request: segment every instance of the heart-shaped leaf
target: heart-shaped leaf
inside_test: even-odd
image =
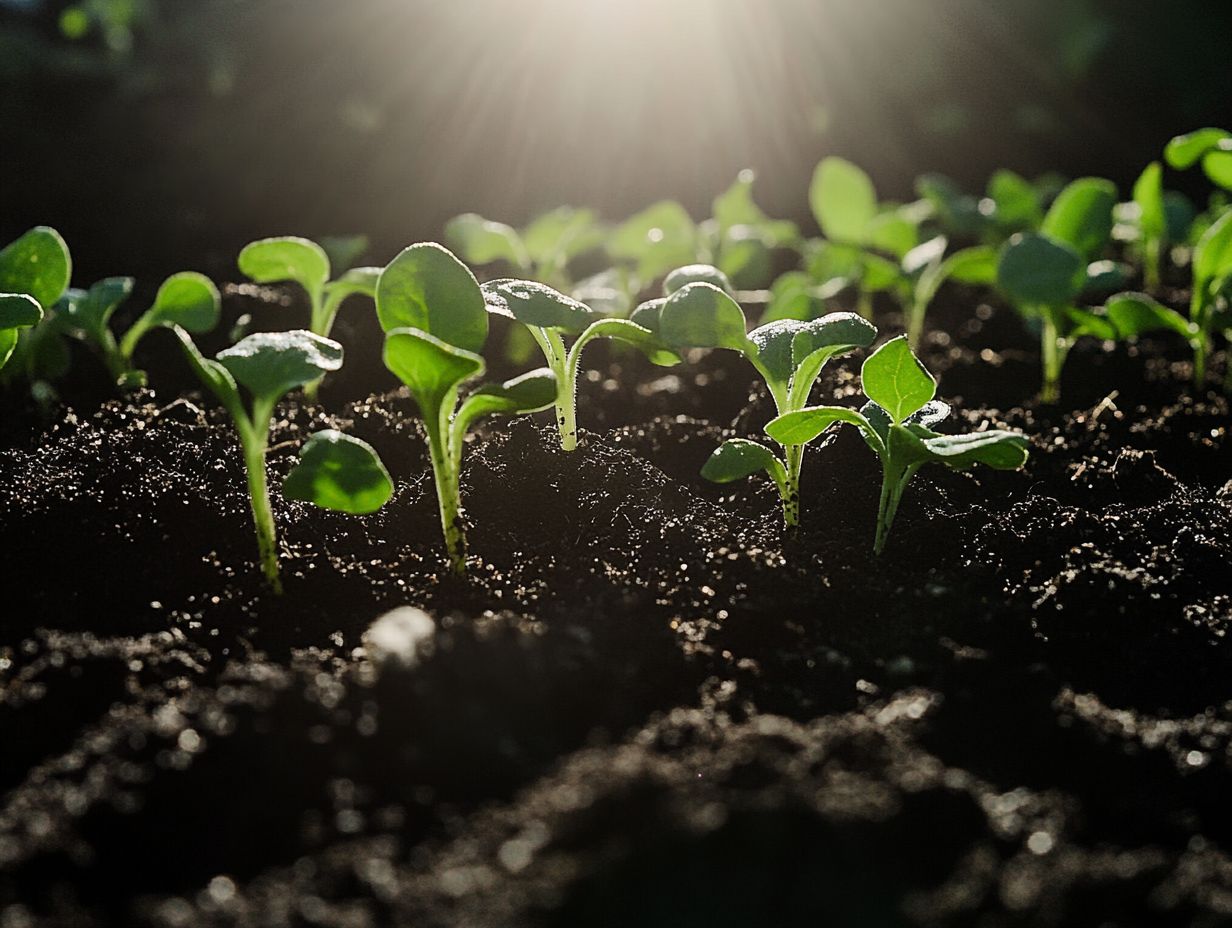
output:
[[[296,236],[283,236],[259,240],[248,244],[240,252],[237,263],[240,271],[256,283],[296,282],[315,298],[320,292],[330,275],[330,263],[325,251],[313,241]]]
[[[1113,222],[1112,212],[1117,202],[1117,188],[1110,180],[1089,177],[1075,180],[1064,188],[1050,207],[1040,228],[1041,233],[1055,240],[1069,245],[1090,261],[1106,246],[1111,234]]]
[[[517,320],[525,325],[540,328],[555,328],[572,334],[581,331],[599,315],[587,305],[544,284],[529,280],[499,279],[484,284],[481,289],[489,312]]]
[[[862,244],[867,241],[870,225],[878,211],[876,191],[867,174],[853,163],[838,157],[826,157],[816,168],[809,190],[809,199],[813,214],[826,237],[834,241],[852,244]]]
[[[0,251],[0,292],[31,295],[45,310],[53,307],[68,287],[71,271],[71,262],[67,246],[59,234],[53,229],[41,226],[30,230]]]
[[[936,389],[935,381],[911,350],[905,336],[900,336],[885,343],[864,361],[861,373],[862,386],[866,395],[885,410],[896,424],[900,423],[934,397]]]
[[[708,283],[692,283],[685,286],[666,299],[659,312],[658,336],[668,348],[726,348],[744,352],[748,343],[745,317],[738,303],[722,290]]]
[[[785,480],[785,469],[772,450],[757,442],[744,439],[729,439],[714,450],[701,469],[701,476],[705,479],[720,484],[732,482],[762,471],[769,473],[778,482]]]
[[[462,382],[483,372],[485,366],[482,357],[477,354],[455,346],[425,332],[412,328],[400,328],[387,333],[383,355],[385,366],[406,385],[417,402],[425,419],[437,417],[444,401]]]
[[[1022,306],[1044,305],[1055,306],[1070,302],[1080,293],[1086,281],[1086,263],[1078,252],[1068,245],[1038,234],[1028,233],[1014,236],[1003,246],[999,260],[997,274],[998,284],[1008,297]]]
[[[488,331],[488,315],[482,291],[472,273],[450,252],[436,243],[420,243],[406,248],[384,269],[378,282],[376,303],[379,320],[386,332],[401,328],[413,328],[465,351],[476,353],[482,350]]]
[[[359,515],[369,514],[380,509],[393,495],[393,482],[375,450],[366,442],[330,428],[313,434],[301,449],[298,462],[283,481],[283,493],[288,498],[312,503],[321,508]]]
[[[507,224],[489,220],[475,213],[467,213],[455,217],[446,224],[445,231],[446,241],[468,264],[485,265],[500,261],[527,272],[531,262],[524,244],[518,232]]]
[[[731,295],[735,294],[728,275],[718,268],[707,264],[692,264],[674,269],[664,278],[663,289],[664,296],[670,296],[690,283],[705,282]]]
[[[343,349],[340,343],[305,330],[293,330],[288,332],[258,333],[248,336],[235,345],[219,353],[217,359],[237,381],[256,397],[272,403],[293,389],[313,381],[342,367]]]

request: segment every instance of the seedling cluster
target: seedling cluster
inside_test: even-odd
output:
[[[331,335],[339,310],[352,295],[371,300],[384,335],[384,365],[409,391],[423,421],[448,561],[458,573],[467,569],[467,543],[460,489],[466,437],[481,417],[553,410],[563,453],[579,447],[577,388],[585,348],[601,339],[639,352],[658,365],[688,364],[699,351],[721,349],[742,355],[762,382],[775,410],[763,427],[770,444],[738,435],[716,447],[701,473],[722,484],[765,472],[777,488],[786,527],[801,525],[800,483],[806,447],[842,423],[854,426],[880,462],[883,479],[873,548],[882,553],[909,482],[925,464],[1016,469],[1027,461],[1027,440],[1020,434],[984,428],[965,435],[939,431],[950,411],[915,352],[926,341],[929,308],[953,286],[978,287],[1012,307],[1038,338],[1042,402],[1058,403],[1066,358],[1081,338],[1105,345],[1155,332],[1182,338],[1192,351],[1194,389],[1205,389],[1212,349],[1232,328],[1232,132],[1208,127],[1174,139],[1141,174],[1124,202],[1112,182],[1099,178],[1028,180],[1007,170],[995,173],[982,195],[966,194],[942,176],[921,177],[912,203],[885,202],[860,167],[834,156],[819,163],[807,196],[821,236],[808,238],[793,223],[768,217],[753,199],[753,175],[746,171],[713,201],[712,216],[698,223],[675,201],[661,201],[610,227],[590,210],[561,207],[519,228],[468,213],[449,222],[445,238],[462,257],[433,242],[410,245],[384,267],[350,267],[366,245],[355,239],[270,238],[250,243],[238,256],[239,271],[258,284],[294,283],[308,300],[307,329],[251,334],[208,359],[193,340],[217,328],[220,298],[211,280],[193,271],[174,274],[161,284],[146,310],[116,325],[135,287],[131,278],[111,276],[83,290],[72,289],[69,249],[54,229],[34,228],[0,251],[0,376],[48,395],[68,367],[72,340],[90,346],[122,390],[143,386],[139,345],[160,327],[173,330],[192,369],[232,417],[243,455],[261,568],[273,587],[280,586],[277,540],[265,460],[277,403],[296,388],[314,400],[321,378],[342,366],[343,348]],[[375,512],[392,497],[394,482],[371,446],[333,429],[307,439],[282,486],[284,497],[359,516]],[[493,320],[541,351],[546,366],[503,381],[470,386],[482,375]],[[861,385],[868,400],[861,408],[810,403],[827,362],[862,350]],[[1166,171],[1199,167],[1217,189],[1204,210],[1165,187]],[[1170,305],[1176,282],[1189,278],[1188,307]],[[585,263],[603,268],[580,278],[573,271]],[[905,333],[878,342],[878,326]],[[482,286],[468,264],[487,269]],[[752,328],[747,313],[761,307]]]

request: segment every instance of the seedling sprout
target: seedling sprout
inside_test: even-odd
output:
[[[989,430],[960,435],[941,435],[931,428],[949,416],[949,405],[935,400],[936,382],[910,350],[904,335],[884,344],[866,359],[860,372],[863,388],[870,401],[859,411],[839,406],[812,407],[783,414],[765,426],[768,435],[782,444],[801,444],[812,440],[837,423],[854,424],[881,461],[883,474],[873,553],[882,554],[904,493],[915,473],[925,464],[936,463],[958,469],[980,463],[998,469],[1019,469],[1028,457],[1026,438],[1011,431]]]

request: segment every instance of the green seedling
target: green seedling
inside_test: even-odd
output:
[[[915,473],[925,464],[935,463],[958,469],[978,463],[1006,471],[1022,467],[1028,456],[1027,441],[1019,432],[991,430],[961,435],[943,435],[932,430],[934,426],[948,417],[950,410],[947,404],[935,400],[936,382],[910,350],[905,337],[900,336],[882,345],[865,360],[861,374],[863,389],[869,400],[860,411],[838,406],[810,407],[781,415],[766,426],[767,435],[782,444],[800,444],[813,440],[836,423],[854,424],[881,461],[883,475],[874,542],[874,554],[882,554],[904,493]]]
[[[968,285],[990,285],[996,282],[997,252],[991,246],[983,245],[973,246],[945,255],[947,241],[944,236],[937,236],[912,249],[904,258],[902,264],[903,271],[911,281],[911,294],[905,314],[908,340],[913,348],[917,348],[922,335],[927,311],[940,288],[947,279]]]
[[[459,389],[467,381],[484,373],[485,365],[480,354],[488,335],[488,312],[482,290],[471,272],[450,252],[436,243],[420,243],[406,248],[381,272],[376,297],[378,317],[385,332],[384,363],[408,388],[423,418],[445,543],[453,570],[466,572],[466,540],[460,500],[460,473],[466,433],[479,417],[496,414],[510,415],[536,412],[551,407],[557,398],[557,384],[553,371],[543,368],[502,383],[485,383],[460,401]]]
[[[786,319],[767,323],[746,334],[746,319],[740,306],[726,291],[704,280],[688,280],[688,275],[669,279],[669,284],[684,281],[668,297],[643,304],[631,318],[652,331],[664,346],[678,353],[691,348],[721,348],[736,351],[745,357],[762,376],[779,414],[803,408],[826,362],[871,343],[877,332],[871,323],[854,313],[835,313],[808,322]],[[799,482],[805,447],[803,443],[784,443],[782,460],[769,448],[751,440],[735,439],[725,442],[711,456],[701,474],[714,482],[726,483],[765,470],[775,482],[781,498],[785,523],[790,527],[799,523]]]
[[[1162,266],[1172,247],[1187,243],[1196,215],[1194,205],[1181,193],[1163,189],[1163,166],[1158,162],[1151,162],[1135,182],[1131,201],[1118,204],[1114,212],[1113,238],[1124,243],[1142,267],[1144,287],[1151,291],[1158,291],[1162,280]]]
[[[366,515],[379,510],[393,495],[393,483],[383,463],[373,448],[366,442],[333,429],[328,429],[313,434],[300,450],[298,462],[283,481],[283,497],[312,503],[321,508],[357,515]]]
[[[71,261],[67,246],[61,236],[52,228],[39,226],[32,229],[0,250],[0,369],[5,366],[23,338],[19,333],[40,327],[46,314],[60,298],[68,286],[71,273]]]
[[[737,289],[750,289],[766,285],[770,278],[773,250],[780,248],[797,248],[801,240],[797,226],[790,221],[770,219],[754,200],[752,192],[755,175],[751,169],[744,169],[738,175],[736,181],[713,201],[711,218],[700,225],[699,229],[708,253],[704,257],[724,272]]]
[[[1052,403],[1059,401],[1061,373],[1069,352],[1080,337],[1089,336],[1109,341],[1118,337],[1118,331],[1108,319],[1098,312],[1076,306],[1075,302],[1088,286],[1090,272],[1081,255],[1071,246],[1042,234],[1029,233],[1014,235],[1001,250],[997,268],[997,285],[1024,318],[1040,329],[1042,376],[1041,402]]]
[[[1165,148],[1164,157],[1170,167],[1179,170],[1187,170],[1200,162],[1205,174],[1212,182],[1226,190],[1232,191],[1232,131],[1216,128],[1203,128],[1190,133],[1172,138]]]
[[[331,280],[331,262],[326,250],[320,245],[305,238],[287,236],[263,239],[247,244],[238,256],[238,269],[256,283],[264,284],[294,282],[304,290],[309,300],[310,314],[309,331],[323,337],[330,337],[338,313],[345,300],[354,294],[374,298],[377,279],[381,269],[376,267],[358,267],[347,270],[336,279]],[[335,242],[331,245],[349,260],[356,257],[357,242]],[[315,400],[319,388],[319,381],[304,385],[309,399]]]
[[[594,339],[607,338],[630,344],[644,352],[653,363],[671,365],[679,362],[679,357],[664,347],[649,329],[627,319],[607,318],[587,305],[558,292],[545,284],[524,280],[502,279],[483,284],[482,291],[489,313],[515,320],[526,327],[541,350],[556,381],[555,411],[562,449],[570,452],[577,447],[576,386],[582,352]],[[573,337],[572,346],[565,345],[568,337]]]
[[[619,265],[630,268],[638,289],[674,268],[696,262],[700,247],[701,235],[696,225],[683,206],[674,201],[660,201],[632,216],[616,227],[608,238],[606,247],[610,257]]]
[[[561,207],[538,217],[520,231],[507,224],[486,219],[472,212],[452,218],[446,225],[446,240],[467,264],[482,266],[502,262],[522,275],[562,288],[569,288],[568,266],[573,259],[602,245],[606,233],[592,210]]]
[[[873,293],[903,290],[906,284],[898,262],[919,243],[919,217],[912,214],[910,208],[879,203],[872,181],[859,167],[842,158],[829,157],[821,160],[814,173],[808,194],[811,208],[826,240],[815,246],[808,262],[810,273],[821,282],[843,278],[856,289],[859,313],[871,319]]]
[[[269,498],[265,461],[275,404],[287,393],[341,367],[343,356],[342,346],[334,341],[304,330],[251,334],[213,359],[203,357],[186,329],[174,326],[189,364],[203,384],[212,391],[231,416],[236,428],[244,458],[250,502],[257,539],[260,564],[265,577],[275,591],[281,593],[276,528]],[[240,387],[248,393],[247,408]]]
[[[220,295],[210,279],[196,272],[181,272],[171,276],[161,285],[150,308],[138,317],[118,341],[111,328],[111,318],[120,305],[132,294],[133,278],[113,277],[97,282],[85,291],[70,288],[56,305],[55,312],[60,330],[64,333],[90,343],[100,354],[114,382],[126,388],[145,385],[145,373],[134,367],[133,360],[137,346],[144,337],[157,328],[175,326],[196,334],[211,331],[217,324],[220,314]]]

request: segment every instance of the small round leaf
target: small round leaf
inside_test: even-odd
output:
[[[386,469],[374,449],[366,442],[330,428],[313,434],[301,449],[298,462],[284,480],[283,491],[286,498],[310,502],[322,508],[358,515],[368,514],[379,510],[393,495],[393,483]]]
[[[667,299],[660,309],[658,333],[664,344],[671,348],[727,348],[743,352],[747,347],[746,321],[742,310],[733,298],[712,284],[698,282],[686,285]]]
[[[663,285],[664,296],[670,296],[690,283],[703,282],[714,286],[732,296],[734,292],[728,275],[718,268],[707,264],[692,264],[677,268],[669,273],[664,280]]]
[[[338,370],[342,366],[343,350],[340,343],[305,330],[294,330],[286,332],[252,334],[217,355],[217,361],[226,368],[239,384],[247,388],[254,396],[269,400],[275,400],[295,388],[313,381],[327,373]]]
[[[1078,252],[1068,245],[1038,234],[1028,233],[1014,236],[1003,246],[998,265],[997,276],[998,284],[1010,299],[1023,306],[1038,305],[1056,306],[1073,300],[1081,291],[1086,281],[1086,263]]]
[[[809,200],[814,215],[827,238],[838,242],[861,244],[867,240],[870,225],[878,211],[876,191],[867,174],[853,163],[838,157],[829,157],[822,160],[816,169],[809,189]]]
[[[30,230],[0,251],[0,293],[23,293],[32,296],[45,309],[49,309],[57,302],[68,286],[71,272],[71,262],[67,246],[58,232],[48,227],[39,226]]]
[[[285,236],[264,239],[252,242],[242,249],[238,258],[238,267],[241,272],[257,283],[272,283],[286,281],[295,281],[311,294],[319,293],[330,275],[330,266],[328,257],[323,249],[313,241],[301,237]]]
[[[166,279],[157,292],[154,303],[149,312],[151,326],[175,324],[191,332],[198,333],[208,332],[216,326],[220,315],[220,296],[216,287],[207,276],[195,272],[179,272]]]
[[[486,340],[488,329],[488,315],[482,291],[471,271],[450,252],[438,244],[429,242],[412,245],[395,257],[381,274],[377,287],[376,304],[381,325],[386,332],[401,328],[412,328],[468,352],[480,352]]]

